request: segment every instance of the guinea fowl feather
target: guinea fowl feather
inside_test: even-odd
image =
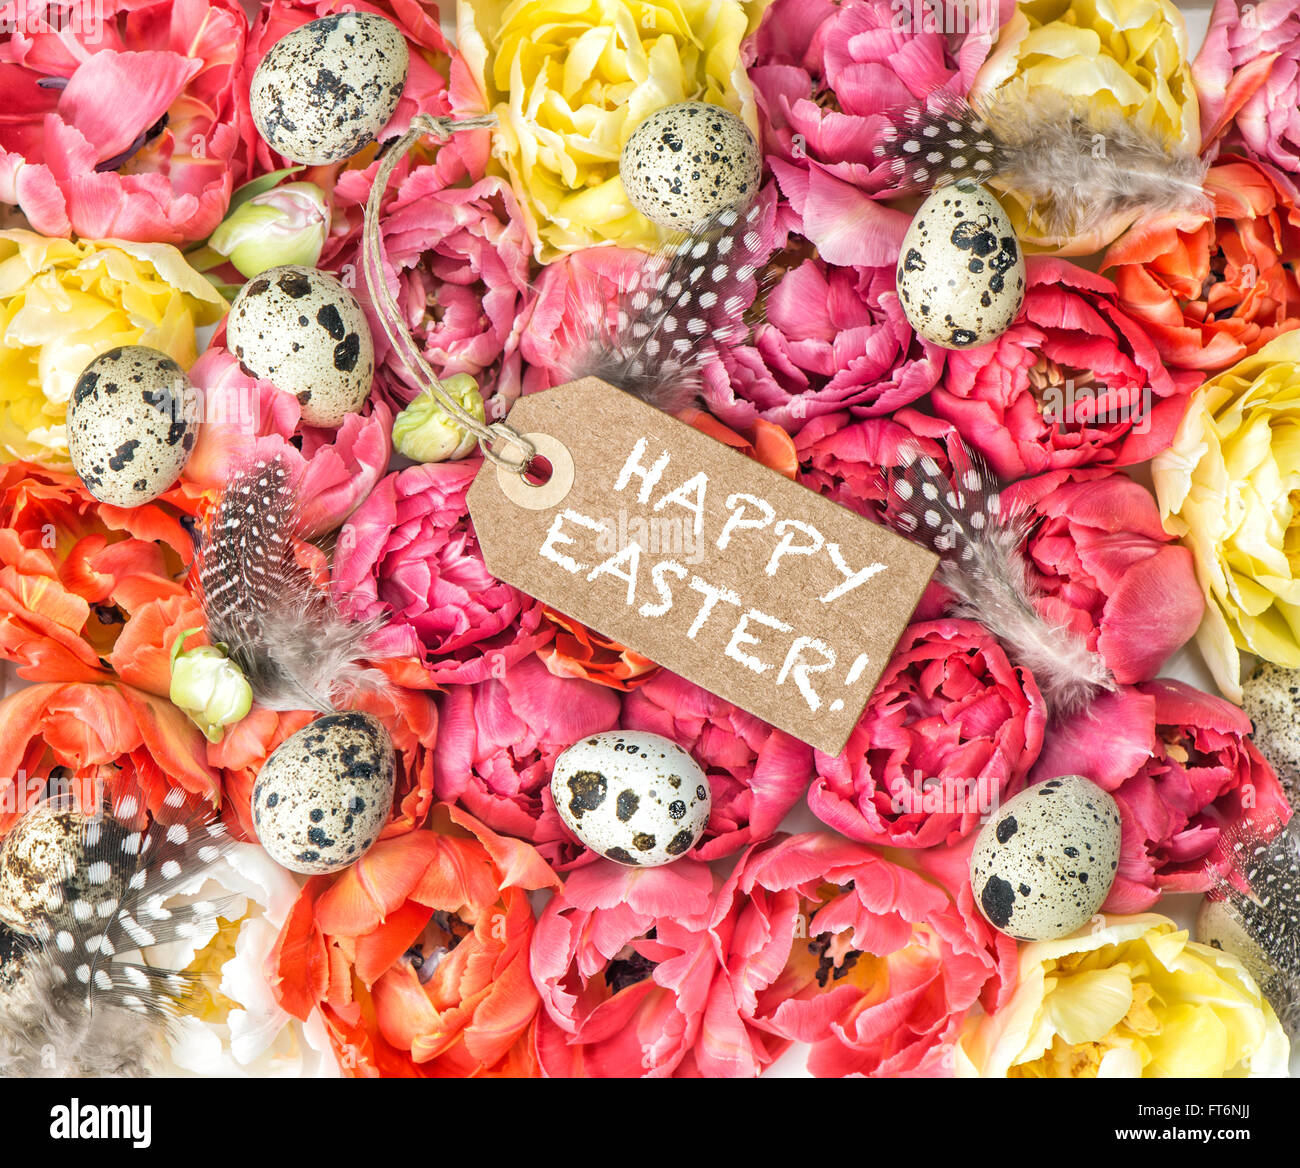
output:
[[[47,803],[30,810],[26,816],[55,817],[66,842],[56,871],[45,871],[47,896],[36,912],[0,902],[0,1075],[29,1077],[146,1075],[156,1072],[170,1026],[181,1016],[203,980],[197,975],[148,963],[142,951],[177,941],[197,941],[213,934],[226,901],[174,899],[201,883],[232,847],[223,823],[211,815],[183,815],[184,791],[170,791],[161,813],[174,820],[155,819],[144,831],[131,826],[138,817],[135,798],[126,798],[98,816],[87,816]],[[37,862],[6,854],[5,867]]]
[[[296,482],[284,459],[278,456],[257,459],[233,474],[205,528],[195,562],[209,640],[225,646],[232,660],[242,669],[259,704],[274,710],[313,710],[329,713],[348,692],[385,685],[382,674],[359,664],[380,621],[354,622],[343,616],[327,589],[318,585],[295,552],[295,537],[299,530]]]
[[[1168,211],[1208,212],[1212,204],[1202,188],[1208,165],[1197,153],[1175,145],[1116,110],[1107,110],[1036,89],[1030,95],[1013,83],[974,105],[955,95],[938,94],[898,115],[881,148],[900,187],[930,189],[963,180],[1002,186],[1029,202],[1044,233],[1055,238],[1077,237],[1126,225],[1138,219]]]
[[[1001,642],[1012,661],[1030,671],[1053,717],[1064,717],[1087,706],[1098,693],[1115,686],[1104,660],[1073,631],[1044,617],[1039,602],[1043,595],[1023,548],[1032,523],[1027,514],[1004,507],[1000,483],[979,457],[959,444],[954,444],[952,480],[935,459],[914,449],[904,451],[905,464],[888,486],[887,520],[901,533],[935,552],[941,558],[935,579],[954,596],[950,614],[980,622]]]
[[[1215,883],[1211,893],[1248,940],[1267,970],[1260,986],[1292,1039],[1300,1039],[1300,822],[1293,818],[1286,826],[1275,821],[1262,825],[1245,819],[1224,830],[1215,859]],[[1228,861],[1226,867],[1219,865],[1220,858]]]
[[[749,332],[744,312],[754,300],[757,274],[766,257],[768,232],[764,222],[770,204],[758,198],[717,212],[694,231],[647,255],[617,291],[615,319],[591,313],[591,304],[577,306],[576,318],[589,321],[586,333],[567,360],[563,372],[567,380],[593,375],[667,412],[676,412],[691,404],[701,391],[703,367],[718,347],[736,343]],[[602,305],[603,297],[597,292],[591,302]]]

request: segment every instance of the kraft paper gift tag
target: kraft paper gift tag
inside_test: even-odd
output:
[[[828,754],[840,754],[937,564],[936,556],[594,377],[517,400],[507,420],[551,466],[548,480],[536,486],[519,474],[486,461],[468,493],[469,508],[487,566],[494,576]]]

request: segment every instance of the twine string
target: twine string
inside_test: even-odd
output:
[[[484,457],[506,470],[523,475],[537,454],[533,443],[505,422],[483,424],[448,394],[406,328],[383,273],[380,207],[394,170],[421,136],[428,135],[444,142],[456,131],[489,128],[497,123],[493,114],[461,118],[416,114],[407,132],[388,150],[378,170],[365,207],[362,256],[364,277],[376,312],[387,339],[416,386],[427,392],[456,423],[476,437]],[[513,446],[522,453],[517,459],[509,456],[503,448]]]

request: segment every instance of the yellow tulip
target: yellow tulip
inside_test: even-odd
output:
[[[1182,14],[1172,0],[1021,0],[972,84],[971,99],[978,102],[995,93],[1031,108],[1044,90],[1078,102],[1091,111],[1119,112],[1154,133],[1170,147],[1182,145],[1200,151],[1199,103],[1190,72],[1186,26]],[[1069,240],[1046,235],[1028,203],[1010,191],[1004,204],[1020,239],[1031,250],[1051,250],[1066,254],[1089,254],[1103,248],[1128,225],[1116,222],[1110,231]]]
[[[1192,398],[1171,447],[1156,457],[1151,471],[1165,527],[1191,549],[1208,603],[1196,640],[1221,690],[1234,701],[1242,701],[1240,649],[1289,668],[1300,667],[1300,436],[1300,333],[1290,331],[1204,384]]]
[[[605,242],[629,246],[648,246],[656,237],[655,227],[630,205],[618,176],[619,153],[630,134],[652,111],[693,99],[724,106],[741,115],[757,135],[757,120],[752,90],[739,55],[742,39],[757,26],[767,0],[459,0],[457,42],[482,92],[486,107],[498,116],[494,152],[517,193],[539,261],[548,262],[565,252]]]
[[[1069,938],[1021,945],[1018,984],[1009,1001],[995,1013],[970,1019],[955,1051],[955,1073],[961,1077],[1286,1077],[1290,1045],[1275,1013],[1241,963],[1229,954],[1194,942],[1169,919],[1155,914],[1102,917]]]
[[[58,469],[67,468],[66,406],[77,378],[91,359],[116,346],[141,344],[166,352],[187,370],[197,357],[196,328],[219,321],[228,305],[209,282],[189,267],[181,253],[170,245],[108,241],[99,243],[45,238],[24,229],[0,230],[0,461],[27,459]]]

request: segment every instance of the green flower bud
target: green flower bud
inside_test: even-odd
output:
[[[238,666],[218,647],[202,646],[186,651],[184,645],[185,639],[199,629],[188,629],[178,637],[171,652],[170,700],[190,717],[213,744],[221,741],[225,726],[239,721],[248,714],[252,703],[252,689]]]
[[[214,251],[227,257],[244,276],[251,279],[268,268],[289,264],[315,267],[329,232],[330,218],[324,194],[315,184],[295,181],[254,196],[232,211],[211,235],[208,244]]]
[[[416,462],[427,463],[446,461],[465,457],[477,447],[477,438],[452,419],[429,392],[425,392],[415,399],[395,419],[392,435],[394,446],[399,453]],[[477,420],[484,423],[486,417],[484,403],[475,380],[471,375],[460,373],[440,381],[443,392]]]

